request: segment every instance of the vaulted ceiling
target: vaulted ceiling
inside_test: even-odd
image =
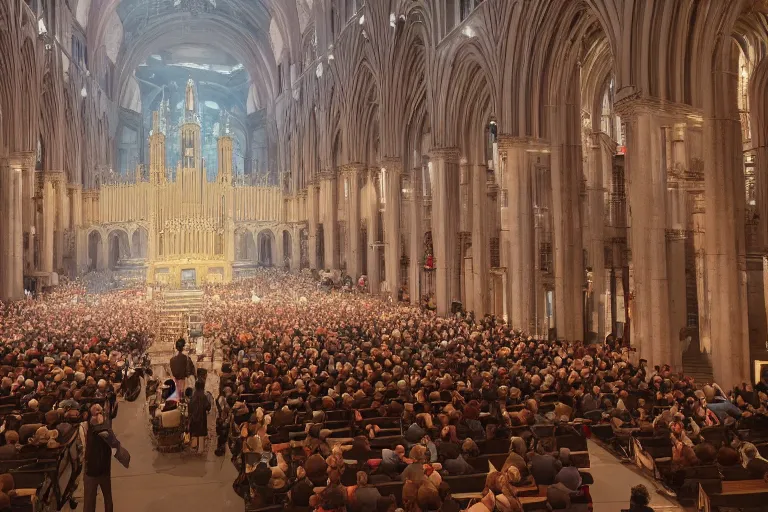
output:
[[[284,0],[105,0],[99,1],[79,0],[78,11],[83,18],[90,46],[96,41],[95,51],[102,49],[115,65],[114,98],[122,98],[137,67],[153,55],[160,55],[165,63],[191,63],[230,66],[242,65],[249,77],[260,103],[267,104],[274,95],[276,65],[269,34],[273,3]],[[91,8],[81,6],[89,2]]]

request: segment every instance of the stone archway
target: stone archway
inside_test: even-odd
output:
[[[290,232],[286,228],[282,232],[283,261],[282,263],[284,268],[288,269],[291,268],[291,264],[293,256],[292,251],[292,237]]]
[[[100,270],[105,267],[106,262],[100,260],[104,257],[102,255],[103,247],[103,242],[101,232],[94,230],[88,234],[88,271]]]
[[[108,234],[108,267],[111,271],[117,268],[121,261],[130,257],[130,249],[128,236],[127,232],[122,229],[115,229]]]
[[[148,252],[148,230],[142,226],[140,226],[133,232],[131,240],[131,253],[130,257],[133,259],[146,259]]]
[[[274,234],[270,229],[265,229],[258,233],[256,240],[257,256],[258,264],[264,266],[272,266],[276,264],[276,243]]]
[[[256,263],[258,260],[258,255],[257,246],[255,242],[253,233],[247,230],[238,233],[238,250],[237,258],[239,261]]]

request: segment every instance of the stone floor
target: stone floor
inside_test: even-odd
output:
[[[235,478],[236,472],[228,457],[215,457],[211,448],[206,456],[197,456],[186,454],[160,454],[155,451],[151,443],[144,403],[141,399],[133,403],[122,402],[114,427],[117,436],[132,455],[131,465],[128,470],[116,463],[113,464],[113,494],[117,512],[128,510],[136,512],[179,511],[199,511],[242,512],[244,508],[241,500],[234,494],[231,485]],[[629,489],[633,486],[643,482],[652,493],[652,506],[659,511],[683,511],[677,505],[655,492],[654,482],[637,473],[632,466],[622,464],[612,455],[594,443],[590,442],[591,468],[595,483],[591,488],[595,512],[617,512],[628,506]],[[100,494],[97,510],[103,511],[103,501]]]

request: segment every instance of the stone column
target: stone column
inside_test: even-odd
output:
[[[671,358],[668,362],[673,366],[674,371],[682,371],[682,348],[680,342],[680,330],[687,325],[687,310],[685,272],[685,248],[686,232],[682,229],[669,229],[666,234],[667,240],[667,270],[669,286],[669,302],[670,334]]]
[[[290,271],[299,271],[301,268],[301,241],[300,228],[293,228],[291,235],[291,250]]]
[[[275,241],[274,246],[272,252],[274,258],[273,263],[274,267],[280,269],[284,269],[284,250],[282,236],[282,230],[278,230],[279,236],[275,235]]]
[[[338,205],[337,198],[338,192],[336,174],[335,170],[326,170],[321,173],[321,179],[320,200],[322,201],[321,212],[321,221],[323,225],[324,243],[324,264],[326,268],[333,269],[339,269],[338,252],[336,249],[338,223],[337,212]]]
[[[348,243],[346,248],[347,272],[355,281],[359,278],[361,271],[360,237],[361,233],[360,190],[360,181],[359,177],[362,168],[362,164],[350,164],[342,168],[342,177],[346,181],[348,193],[347,204],[347,209]]]
[[[663,129],[655,112],[636,103],[624,105],[621,115],[627,126],[627,142],[626,169],[630,216],[629,221],[629,239],[631,250],[631,274],[630,287],[632,295],[631,344],[638,348],[640,358],[647,359],[649,367],[670,362],[671,358],[671,347],[669,313],[669,290],[667,276],[666,230],[666,163],[663,157],[661,144]]]
[[[422,168],[416,168],[411,171],[411,201],[409,207],[409,221],[411,228],[410,232],[409,251],[409,292],[411,304],[417,305],[420,303],[421,287],[420,281],[423,252],[423,193]]]
[[[55,184],[56,178],[55,173],[45,172],[43,175],[43,188],[42,231],[40,253],[41,251],[40,264],[40,270],[46,273],[50,273],[54,271],[54,245],[56,198]],[[103,245],[108,245],[106,240]]]
[[[588,162],[586,190],[587,194],[587,219],[588,231],[587,250],[593,277],[592,308],[590,322],[590,329],[595,332],[598,341],[602,340],[610,331],[605,322],[605,310],[611,306],[606,299],[605,241],[604,237],[606,194],[606,190],[604,186],[606,174],[610,176],[612,169],[612,159],[616,149],[616,145],[604,132],[592,133],[590,152]]]
[[[54,182],[55,198],[55,236],[54,267],[55,271],[59,272],[63,270],[63,259],[65,251],[65,231],[67,226],[66,205],[67,184],[66,179],[66,174],[62,171],[55,171],[56,177]]]
[[[473,283],[474,289],[467,294],[473,294],[473,305],[476,317],[481,317],[490,312],[489,289],[490,256],[489,251],[488,223],[486,222],[487,182],[487,167],[483,165],[472,165],[471,170],[471,186],[472,196],[470,200],[472,215],[472,261]]]
[[[706,109],[704,123],[704,172],[706,272],[709,303],[713,369],[715,381],[725,388],[748,381],[751,375],[746,290],[746,257],[744,224],[745,214],[745,185],[740,120],[736,102],[738,81],[734,59],[730,56],[731,48],[726,44],[712,74],[711,101],[705,101]]]
[[[369,218],[367,233],[368,240],[367,261],[368,278],[370,293],[377,294],[380,288],[380,260],[381,242],[378,238],[379,208],[378,189],[379,169],[373,168],[368,168],[368,177],[366,206]]]
[[[700,351],[711,356],[712,352],[710,324],[710,309],[707,285],[705,234],[705,203],[703,190],[691,194],[692,206],[692,232],[695,255],[696,286],[697,296],[699,339]]]
[[[598,342],[601,342],[609,334],[613,332],[615,325],[613,320],[612,309],[611,279],[612,270],[607,269],[604,273],[604,280],[603,287],[605,299],[604,319],[605,335],[601,340],[599,337]]]
[[[383,176],[386,180],[385,189],[386,196],[384,213],[385,255],[385,276],[390,295],[396,301],[400,285],[401,234],[400,221],[402,178],[402,158],[389,158],[382,161]]]
[[[454,148],[434,149],[430,155],[433,167],[433,201],[432,220],[433,246],[435,254],[435,283],[437,314],[444,316],[450,313],[452,300],[460,290],[453,290],[453,275],[456,264],[457,244],[459,188],[458,149]]]
[[[581,185],[580,158],[580,146],[570,142],[569,138],[574,134],[563,133],[552,143],[550,156],[552,189],[552,236],[554,275],[554,316],[558,339],[583,339],[583,304],[582,293],[584,281],[584,272],[580,215],[580,191]],[[561,126],[571,116],[559,114],[560,107],[553,107],[551,114],[552,122]]]
[[[308,184],[308,196],[307,200],[308,208],[308,241],[309,263],[311,269],[319,269],[320,262],[318,256],[318,226],[320,221],[319,206],[319,185],[315,183]]]

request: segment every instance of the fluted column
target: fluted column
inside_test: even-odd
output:
[[[346,250],[347,272],[354,280],[358,279],[361,273],[361,257],[360,250],[361,242],[360,238],[361,232],[360,189],[360,173],[362,169],[362,164],[350,164],[342,167],[342,176],[346,183],[348,194],[346,205],[347,209],[347,219],[348,233]]]
[[[631,343],[638,348],[640,358],[648,359],[649,366],[669,363],[671,359],[671,347],[669,314],[669,291],[667,275],[666,230],[666,163],[662,157],[662,143],[664,131],[656,111],[650,106],[635,102],[622,105],[622,120],[626,122],[628,142],[626,160],[630,217],[629,222],[629,239],[631,248],[630,275]]]
[[[590,152],[588,156],[587,181],[586,185],[587,199],[587,224],[588,238],[586,242],[588,257],[588,264],[592,268],[593,286],[591,297],[592,302],[590,322],[590,330],[596,332],[596,340],[602,340],[611,331],[610,323],[606,324],[606,308],[610,308],[610,304],[607,300],[605,258],[605,215],[606,195],[605,182],[606,175],[610,178],[612,167],[612,159],[616,149],[616,144],[604,133],[592,133]]]
[[[687,305],[686,296],[685,247],[686,233],[684,229],[668,229],[666,234],[667,242],[667,265],[669,300],[669,335],[671,351],[671,359],[667,362],[672,365],[675,371],[682,371],[682,348],[680,342],[680,332],[687,324]]]
[[[291,235],[291,248],[290,271],[297,271],[301,269],[301,240],[300,229],[294,229]]]
[[[751,375],[746,287],[746,256],[744,223],[745,215],[745,186],[740,119],[736,102],[738,82],[737,63],[732,46],[724,45],[720,59],[715,62],[712,74],[711,100],[705,102],[707,108],[704,120],[704,162],[705,232],[707,289],[710,300],[712,353],[712,361],[715,380],[726,389],[739,383],[749,381]]]
[[[488,201],[487,186],[487,167],[483,165],[472,165],[471,170],[471,186],[472,232],[473,290],[467,292],[473,294],[473,306],[476,317],[481,317],[490,312],[490,302],[489,291],[490,287],[489,240],[488,234],[489,228],[486,218],[486,205]]]
[[[385,252],[385,276],[388,290],[393,299],[397,299],[400,286],[400,264],[401,250],[400,221],[402,178],[402,158],[390,158],[382,161],[383,177],[386,181],[385,186],[386,197],[384,214]]]
[[[322,203],[321,212],[321,221],[323,225],[324,243],[324,267],[331,269],[335,269],[339,268],[338,253],[336,249],[337,241],[337,231],[338,227],[337,210],[338,206],[337,199],[337,187],[336,172],[332,170],[326,170],[320,174],[321,183],[320,194],[320,199]]]
[[[310,269],[320,269],[320,262],[318,256],[318,238],[319,210],[319,185],[311,182],[308,187],[308,220],[309,224],[308,229],[308,246]]]
[[[58,178],[55,173],[45,171],[43,175],[43,195],[42,228],[42,237],[40,251],[41,255],[40,260],[40,271],[50,273],[54,271],[54,238],[56,227],[55,223],[57,202],[55,184]],[[107,246],[107,240],[103,243]]]
[[[370,167],[367,171],[368,175],[368,179],[366,205],[369,220],[367,234],[368,239],[367,262],[368,279],[370,292],[373,294],[379,293],[380,283],[380,262],[381,240],[378,240],[379,209],[378,190],[379,169]]]
[[[457,248],[457,242],[459,191],[458,149],[453,148],[434,149],[430,154],[433,167],[433,198],[432,223],[433,245],[435,256],[435,280],[437,314],[445,316],[450,313],[452,299],[456,298],[460,290],[453,289],[453,275],[456,266]]]
[[[410,300],[412,304],[416,305],[420,303],[421,291],[420,277],[422,264],[423,250],[423,239],[424,235],[423,224],[423,197],[422,168],[418,167],[411,171],[411,201],[409,207],[410,238],[409,245],[409,290]]]

